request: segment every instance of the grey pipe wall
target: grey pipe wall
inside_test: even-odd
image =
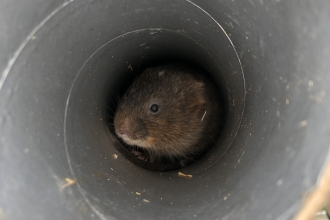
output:
[[[108,1],[51,1],[29,0],[12,2],[7,0],[0,2],[0,135],[0,219],[226,219],[290,219],[298,210],[305,194],[314,186],[328,155],[330,131],[330,74],[330,36],[329,19],[330,4],[327,0],[315,2],[298,0],[288,1],[236,1],[186,1],[180,0]],[[123,92],[140,69],[154,62],[168,58],[194,63],[208,70],[224,95],[227,110],[225,127],[216,145],[199,161],[183,169],[169,172],[157,172],[144,169],[130,162],[115,149],[116,141],[109,132],[107,119],[114,95]],[[194,175],[190,179],[177,176],[178,171]]]

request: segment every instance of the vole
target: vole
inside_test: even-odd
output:
[[[207,150],[217,140],[223,121],[223,106],[216,86],[203,70],[181,63],[173,63],[147,68],[135,79],[126,92],[120,100],[115,114],[114,121],[115,133],[122,141],[131,146],[136,146],[144,151],[134,151],[133,153],[138,157],[152,163],[162,161],[163,159],[181,161],[182,167],[198,158],[199,155]]]

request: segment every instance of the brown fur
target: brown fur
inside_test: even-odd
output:
[[[157,157],[179,158],[194,157],[205,150],[217,139],[222,122],[222,118],[223,112],[216,86],[207,78],[204,72],[183,64],[170,64],[152,68],[148,68],[136,79],[121,99],[115,115],[114,122],[115,130],[118,137],[128,144],[137,146],[147,150],[153,155]],[[156,103],[159,107],[159,111],[155,114],[150,111],[150,106]],[[125,131],[126,139],[119,133],[119,128]]]

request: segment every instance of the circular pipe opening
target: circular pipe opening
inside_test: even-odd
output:
[[[172,31],[160,29],[146,29],[125,34],[115,38],[100,47],[84,64],[77,76],[70,92],[70,98],[68,108],[73,113],[67,113],[81,115],[88,124],[95,124],[95,121],[106,126],[113,133],[112,125],[112,120],[116,107],[119,98],[138,74],[148,66],[171,61],[180,61],[205,67],[209,73],[213,76],[223,95],[219,98],[223,104],[224,111],[228,114],[228,118],[231,118],[229,126],[224,122],[225,129],[224,138],[228,141],[217,145],[217,151],[209,155],[206,159],[208,163],[205,167],[217,161],[229,147],[240,122],[243,111],[244,97],[244,81],[240,66],[234,49],[227,40],[227,49],[232,57],[221,62],[216,60],[212,54],[196,40],[189,36],[176,31]],[[76,131],[77,134],[68,136],[72,138],[72,147],[77,145],[75,137],[79,136],[84,137],[88,137],[89,130],[84,127],[80,128],[81,117],[69,119],[66,121],[76,127],[67,128],[68,131]],[[118,142],[114,142],[117,148],[122,150],[122,154],[136,162],[140,162],[126,152]],[[83,108],[70,99],[78,100],[85,100],[80,104],[89,103],[95,103],[89,108]],[[235,91],[228,95],[228,89]],[[129,48],[126,50],[118,50],[118,48]],[[113,56],[113,51],[122,51],[117,53]],[[148,168],[148,163],[143,166]],[[95,71],[91,75],[91,69]],[[78,120],[71,123],[70,120]],[[124,61],[122,64],[117,60]],[[95,94],[98,89],[97,98]],[[224,75],[223,71],[228,71]],[[85,83],[86,86],[80,86]],[[83,143],[89,143],[84,140]],[[234,88],[241,86],[239,89]]]
[[[306,7],[303,1],[281,2],[244,2],[162,1],[136,2],[118,1],[72,1],[64,3],[53,2],[40,12],[42,19],[37,20],[36,6],[19,7],[20,12],[30,11],[35,17],[29,17],[23,26],[25,32],[14,36],[25,36],[6,64],[0,80],[0,118],[2,175],[7,181],[1,180],[1,196],[7,204],[1,206],[4,212],[17,219],[35,219],[52,216],[57,219],[75,218],[86,219],[93,217],[100,219],[190,219],[194,217],[204,219],[289,219],[301,204],[302,195],[314,185],[328,153],[329,139],[329,125],[323,122],[329,120],[329,77],[326,73],[330,69],[328,40],[330,35],[328,28],[328,7],[311,4]],[[125,158],[114,146],[119,143],[109,130],[109,109],[115,109],[114,96],[122,94],[137,75],[147,66],[169,60],[175,60],[193,64],[206,69],[220,89],[226,110],[226,121],[218,141],[200,160],[179,170],[166,172],[156,172],[141,168]],[[21,13],[0,13],[0,17],[5,16],[5,21],[12,21],[11,16]],[[317,16],[306,16],[303,12],[311,11],[311,7],[318,11]],[[178,175],[179,171],[192,177],[188,179]],[[10,47],[16,47],[14,38],[10,41]]]

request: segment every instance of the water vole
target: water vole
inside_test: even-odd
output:
[[[194,160],[211,145],[215,142],[219,135],[220,128],[222,123],[223,111],[218,91],[214,83],[207,77],[205,72],[199,69],[183,64],[175,64],[164,65],[148,68],[136,78],[121,99],[115,114],[114,121],[115,132],[118,137],[128,145],[140,147],[145,150],[149,162],[159,161],[163,158],[181,160]]]

